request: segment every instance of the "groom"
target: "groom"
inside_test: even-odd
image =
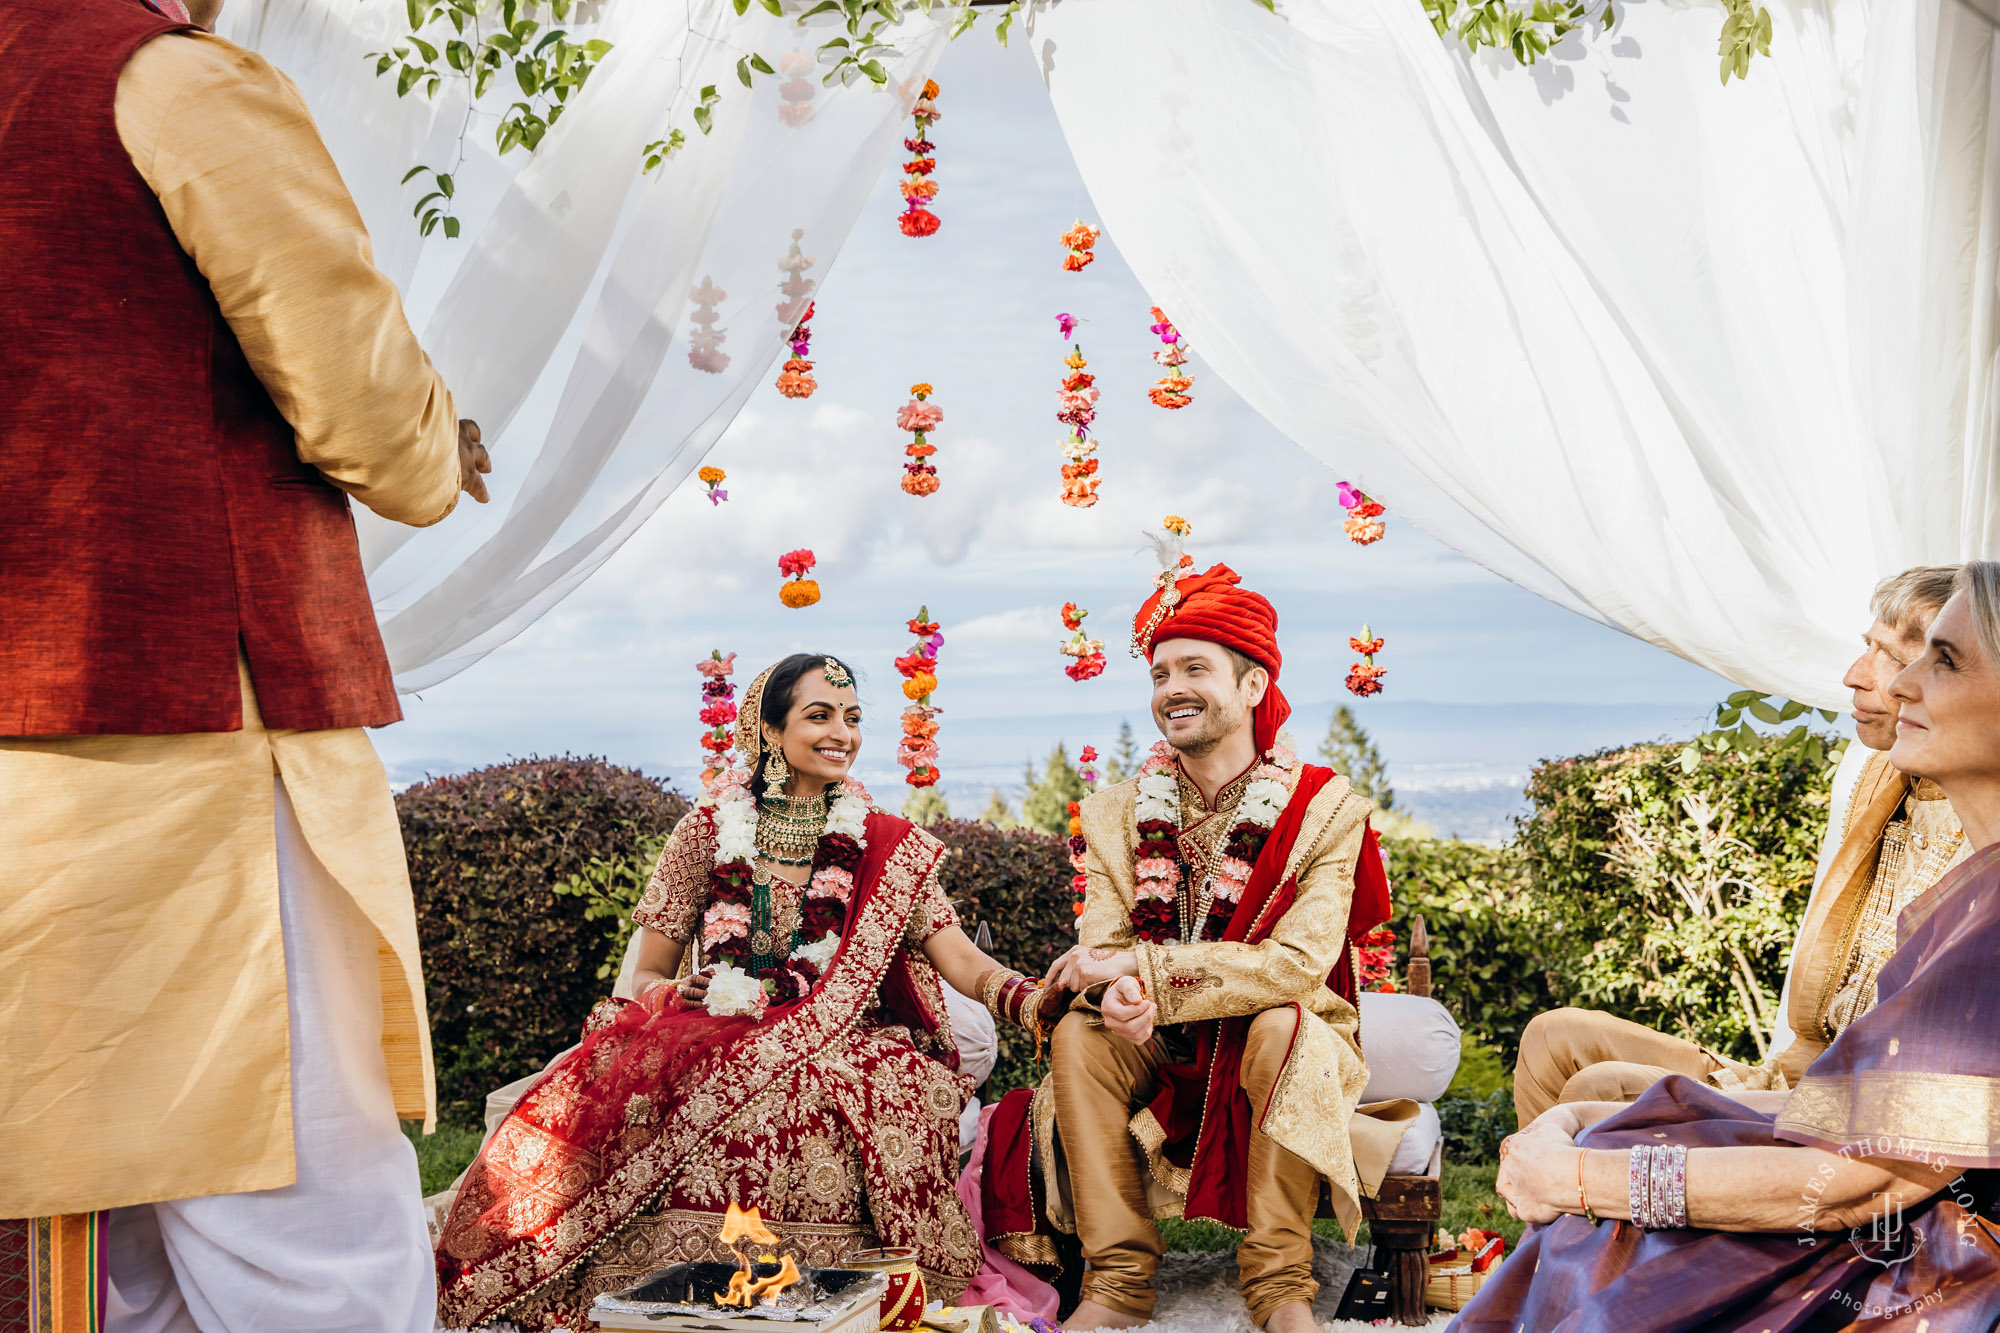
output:
[[[1348,1125],[1365,1082],[1349,940],[1388,917],[1388,894],[1365,800],[1329,769],[1300,764],[1278,738],[1289,708],[1276,683],[1281,662],[1273,607],[1220,564],[1197,576],[1178,551],[1135,621],[1133,650],[1151,663],[1153,717],[1165,738],[1139,778],[1095,794],[1081,805],[1087,884],[1078,945],[1058,960],[1045,982],[1086,996],[1056,1029],[1048,1086],[1087,1273],[1068,1329],[1126,1328],[1147,1322],[1155,1302],[1151,1279],[1164,1251],[1156,1216],[1208,1217],[1247,1232],[1237,1258],[1250,1318],[1276,1333],[1314,1330],[1311,1225],[1325,1180],[1337,1213],[1351,1229],[1360,1191]]]

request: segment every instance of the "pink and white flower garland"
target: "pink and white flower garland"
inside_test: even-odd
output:
[[[1164,741],[1154,744],[1141,770],[1135,810],[1135,902],[1130,918],[1136,936],[1152,943],[1171,943],[1178,936],[1177,891],[1190,870],[1179,854],[1180,803],[1174,750]],[[1239,802],[1235,821],[1210,869],[1216,895],[1197,933],[1200,941],[1220,940],[1240,900],[1257,857],[1292,795],[1297,760],[1283,735],[1256,768]]]
[[[797,947],[783,963],[759,976],[750,975],[751,889],[756,853],[756,812],[748,769],[732,768],[723,773],[703,803],[711,804],[717,836],[709,905],[702,916],[702,948],[709,967],[708,1011],[718,1016],[761,1013],[768,1004],[803,999],[822,976],[840,946],[855,885],[853,873],[860,863],[870,798],[865,788],[851,777],[829,798],[827,823],[817,847],[801,910],[801,934],[818,938]]]

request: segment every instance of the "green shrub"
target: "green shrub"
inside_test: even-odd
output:
[[[1483,1098],[1448,1093],[1434,1104],[1439,1117],[1445,1156],[1448,1160],[1471,1163],[1497,1163],[1500,1141],[1518,1128],[1511,1089],[1500,1089]]]
[[[1704,754],[1690,766],[1679,746],[1641,745],[1537,766],[1526,789],[1535,811],[1521,823],[1514,845],[1533,884],[1532,911],[1561,955],[1551,992],[1562,1002],[1604,1009],[1746,1060],[1760,1060],[1776,1023],[1784,959],[1810,891],[1830,796],[1825,766],[1801,746],[1778,746]]]
[[[457,1124],[478,1125],[488,1090],[533,1071],[576,1040],[584,1015],[608,988],[597,976],[621,924],[602,913],[593,915],[589,898],[557,894],[554,886],[584,874],[594,861],[622,862],[645,840],[663,836],[689,807],[686,800],[652,777],[593,758],[528,759],[416,784],[398,795],[397,803],[415,896],[436,1059],[441,1118]]]

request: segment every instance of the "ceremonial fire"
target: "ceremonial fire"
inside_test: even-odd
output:
[[[716,1296],[717,1304],[748,1309],[775,1297],[802,1277],[791,1255],[778,1256],[767,1251],[757,1254],[756,1264],[767,1266],[774,1262],[779,1264],[778,1272],[767,1277],[757,1277],[745,1245],[776,1248],[781,1239],[764,1224],[756,1207],[745,1210],[732,1200],[728,1207],[718,1238],[736,1254],[739,1270],[732,1275],[726,1292]]]

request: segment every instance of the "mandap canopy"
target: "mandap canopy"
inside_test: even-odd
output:
[[[1033,0],[1019,22],[1100,215],[1147,290],[1234,389],[1301,446],[1441,541],[1525,588],[1756,688],[1829,705],[1869,586],[1904,565],[1998,555],[1995,403],[2000,147],[1994,17],[1975,0],[1822,0],[1779,7],[1767,57],[1729,84],[1717,80],[1718,5],[1631,2],[1608,33],[1587,22],[1532,65],[1440,35],[1417,0]],[[449,14],[428,21],[443,79],[399,99],[370,54],[410,49],[410,14],[391,0],[267,0],[226,14],[223,34],[260,50],[298,79],[439,368],[505,454],[535,461],[502,477],[494,506],[420,533],[362,519],[372,589],[401,688],[443,680],[520,631],[590,575],[695,467],[777,359],[883,166],[899,153],[911,106],[964,11],[955,0],[904,0],[865,71],[822,45],[851,32],[842,4],[771,0],[577,0],[567,40],[610,43],[532,152],[494,153],[494,131],[523,90],[497,84],[478,97],[444,44]],[[451,175],[450,224],[419,237],[410,204],[436,182],[398,178],[420,161]],[[492,27],[504,0],[445,0]]]

